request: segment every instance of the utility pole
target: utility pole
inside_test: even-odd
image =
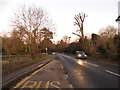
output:
[[[118,3],[118,18],[114,21],[118,22],[118,34],[120,34],[120,0]]]

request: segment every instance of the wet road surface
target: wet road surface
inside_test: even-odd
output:
[[[120,71],[119,67],[115,66],[114,66],[107,64],[92,60],[86,59],[80,59],[81,62],[82,60],[82,64],[76,62],[77,60],[76,61],[75,57],[69,55],[63,54],[58,53],[57,56],[58,54],[59,59],[61,59],[61,60],[66,72],[67,72],[69,78],[74,88],[119,88],[120,81],[119,80],[120,78],[119,69]]]

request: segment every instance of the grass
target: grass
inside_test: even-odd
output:
[[[47,56],[40,58],[33,60],[29,63],[34,64],[38,62],[42,61],[51,57],[51,55],[47,55]]]
[[[40,57],[35,58],[37,59],[32,59],[31,57],[27,55],[28,56],[25,56],[21,57],[23,56],[19,57],[7,58],[4,58],[2,61],[2,71],[3,73],[1,74],[5,75],[15,71],[15,70],[19,70],[20,69],[28,66],[36,63],[42,61],[51,57],[51,55],[44,56],[46,55],[42,56],[40,54]]]

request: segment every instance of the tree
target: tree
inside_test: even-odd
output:
[[[110,25],[107,26],[107,27],[100,30],[99,33],[101,37],[112,38],[114,37],[117,31],[118,30],[114,27]]]
[[[3,44],[2,42],[2,44],[3,48],[2,46],[3,50],[3,54],[11,55],[12,54],[23,54],[24,52],[23,53],[24,49],[24,44],[19,38],[15,37],[2,37]]]
[[[50,28],[50,25],[52,25],[51,22],[50,23],[48,19],[47,12],[46,14],[42,8],[34,7],[30,7],[22,6],[24,7],[20,7],[17,11],[19,11],[15,13],[15,16],[12,21],[13,30],[14,30],[17,36],[18,37],[29,47],[29,51],[32,55],[38,52],[39,51],[38,48],[38,44],[43,40],[41,40],[42,38],[42,34],[44,33],[41,33],[42,28],[46,27],[49,28]]]
[[[48,29],[44,27],[45,28],[41,29],[41,35],[42,33],[41,37],[42,35],[42,41],[39,45],[39,47],[41,50],[42,51],[46,50],[44,49],[47,48],[50,50],[51,50],[55,47],[54,46],[52,43],[51,39],[53,39],[53,32],[52,32]]]
[[[92,33],[92,40],[94,45],[96,45],[98,43],[100,36],[96,34]]]
[[[119,59],[120,57],[120,34],[116,34],[118,35],[115,35],[114,39],[112,40],[114,40],[114,44],[116,47],[117,54],[116,58]]]
[[[63,41],[67,43],[68,45],[70,42],[70,38],[72,38],[65,35],[64,37],[63,35]]]
[[[67,47],[65,51],[68,53],[71,53],[76,54],[74,53],[78,50],[77,43],[75,42],[71,42],[73,43],[70,43]]]
[[[103,58],[107,58],[108,56],[108,54],[106,50],[103,45],[101,45],[97,47],[97,52],[99,52],[100,56]]]
[[[79,13],[78,15],[75,15],[74,19],[75,19],[74,25],[77,25],[79,27],[79,30],[76,31],[79,32],[79,34],[76,34],[76,33],[72,33],[80,37],[80,38],[84,39],[84,30],[83,30],[83,25],[85,19],[87,16],[85,13]],[[81,34],[80,34],[81,33]]]
[[[60,52],[64,52],[66,48],[68,45],[64,40],[63,42],[63,39],[59,41],[58,42],[56,46],[56,50]]]
[[[117,55],[117,49],[115,44],[114,43],[114,38],[116,34],[117,29],[112,26],[108,25],[110,26],[108,26],[105,28],[101,29],[99,33],[100,35],[99,46],[100,46],[105,50],[107,54],[102,53],[104,54],[103,55],[109,56],[107,57],[110,58],[112,57],[114,59]],[[97,48],[99,49],[99,47]],[[101,50],[99,50],[99,51],[100,51]]]
[[[44,27],[45,28],[41,29],[42,38],[45,39],[53,39],[53,32],[52,32],[48,29]]]
[[[47,48],[49,52],[50,51],[54,48],[54,46],[51,40],[47,38],[46,38],[43,40],[42,41],[39,46],[42,52],[45,52],[45,48]]]

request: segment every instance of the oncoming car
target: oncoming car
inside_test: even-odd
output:
[[[86,56],[85,52],[81,51],[76,51],[75,57],[77,58],[75,59],[82,59],[82,58],[86,59],[87,58],[87,54]]]
[[[56,52],[52,52],[53,55],[56,55]]]

